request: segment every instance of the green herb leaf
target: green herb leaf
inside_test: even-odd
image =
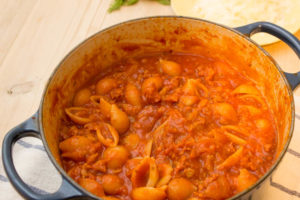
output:
[[[124,4],[124,0],[114,0],[114,2],[113,2],[108,10],[108,12],[112,12],[112,11],[120,9],[120,7]]]
[[[140,0],[129,0],[125,3],[128,5],[132,5],[135,4]]]
[[[114,0],[114,2],[113,2],[108,10],[109,14],[110,13],[113,11],[120,9],[120,7],[124,5],[124,4],[128,5],[132,5],[137,3],[140,0]],[[155,0],[159,3],[165,5],[170,5],[170,0]]]
[[[170,0],[158,0],[158,2],[164,5],[170,5]]]

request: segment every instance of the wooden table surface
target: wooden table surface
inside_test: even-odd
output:
[[[161,15],[173,15],[174,13],[169,6],[164,6],[152,1],[143,0],[134,6],[124,8],[111,14],[106,12],[110,4],[110,0],[0,0],[0,107],[0,143],[8,130],[20,123],[32,115],[38,109],[43,89],[50,75],[61,59],[76,45],[89,36],[108,26],[131,19],[148,16]],[[265,47],[286,72],[295,72],[300,69],[300,61],[288,46],[281,42],[279,42]],[[295,34],[300,39],[300,30]],[[294,93],[300,96],[300,89]]]

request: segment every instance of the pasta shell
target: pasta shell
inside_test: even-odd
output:
[[[132,194],[131,195],[133,200],[164,200],[166,198],[166,194],[165,191],[159,188],[147,187],[140,187],[132,190]]]
[[[164,122],[153,131],[152,134],[154,141],[153,139],[154,145],[154,146],[157,145],[157,141],[160,141],[163,136],[165,131],[165,127],[168,125],[169,119],[168,119]]]
[[[182,71],[181,66],[177,63],[172,61],[164,60],[161,59],[159,62],[160,62],[160,65],[162,69],[162,71],[168,75],[172,76],[176,76],[180,75]]]
[[[247,169],[242,168],[241,170],[240,168],[240,173],[237,179],[237,190],[240,192],[248,188],[252,185],[257,181],[257,177],[249,172]]]
[[[157,91],[161,89],[163,85],[163,81],[160,76],[156,76],[148,78],[145,80],[144,81],[142,85],[142,93],[146,93],[148,89],[153,89],[157,90]]]
[[[105,160],[99,160],[92,165],[92,168],[101,172],[105,173],[107,169],[106,166],[107,161]]]
[[[247,99],[251,99],[252,98],[253,99],[262,105],[265,105],[265,103],[263,99],[259,96],[258,96],[251,94],[244,94],[246,95],[239,96],[239,98],[246,101]]]
[[[240,159],[244,148],[242,147],[241,146],[238,150],[231,155],[224,161],[219,165],[218,164],[217,169],[221,169],[222,171],[222,169],[230,167],[234,165],[239,162]]]
[[[159,178],[159,175],[157,167],[155,161],[155,159],[149,157],[145,157],[133,171],[132,174],[131,179],[133,188],[142,187],[154,187],[156,184]]]
[[[101,199],[108,200],[119,200],[121,199],[111,196],[105,196],[100,198],[103,198]]]
[[[113,127],[121,134],[126,132],[129,127],[130,124],[129,119],[126,113],[121,110],[116,106],[118,105],[113,104],[111,107],[111,120],[110,120]]]
[[[226,131],[225,130],[224,135],[226,135],[229,139],[229,141],[230,139],[233,143],[241,145],[245,145],[246,143],[247,142],[243,139],[237,136]]]
[[[73,99],[73,105],[76,106],[81,106],[87,103],[88,103],[89,100],[91,95],[91,91],[87,88],[85,88],[80,90],[75,94],[75,95]]]
[[[136,106],[141,107],[142,103],[141,95],[139,90],[138,89],[134,84],[130,83],[128,83],[125,90],[125,98],[128,103],[134,106]]]
[[[79,107],[69,107],[71,108],[66,108],[65,111],[69,118],[74,122],[78,124],[83,125],[88,123],[92,121],[89,117],[89,110],[87,108]]]
[[[73,160],[80,161],[85,160],[85,158],[88,153],[89,148],[93,143],[94,142],[87,137],[85,136],[72,136],[65,140],[61,142],[60,141],[59,148],[62,152],[61,156],[65,158],[68,158]]]
[[[112,147],[108,147],[103,153],[103,159],[107,161],[107,167],[110,171],[114,173],[120,173],[118,172],[122,171],[122,167],[127,161],[129,157],[129,153],[127,149],[125,147],[118,145],[119,146]]]
[[[96,127],[96,131],[97,135],[98,138],[101,143],[108,147],[114,147],[118,145],[119,139],[119,135],[115,128],[111,126],[112,125],[106,123],[102,123],[101,126]]]
[[[219,116],[221,125],[222,124],[229,124],[236,123],[238,119],[237,114],[235,110],[231,104],[227,103],[217,103],[213,105],[213,109],[215,113]]]
[[[196,187],[188,180],[184,178],[174,178],[168,185],[167,191],[169,200],[185,200],[189,198],[196,189]]]
[[[159,102],[161,100],[161,96],[159,95],[159,91],[163,86],[163,81],[160,76],[155,76],[153,77],[147,78],[143,83],[141,88],[142,94],[147,101],[155,103]]]
[[[243,136],[248,136],[251,134],[246,130],[245,130],[242,128],[237,126],[231,125],[226,125],[222,126],[222,129],[224,129],[228,131],[233,131],[238,133],[242,135]]]
[[[185,95],[183,96],[181,96],[180,101],[180,103],[184,104],[186,106],[191,106],[199,101],[199,98],[197,96],[193,96]]]
[[[136,134],[134,133],[132,133],[128,135],[122,139],[122,144],[128,148],[130,150],[132,150],[136,148],[140,141],[140,137]]]
[[[204,94],[204,96],[207,96],[208,94],[208,89],[199,81],[201,80],[193,79],[188,79],[186,83],[184,84],[183,89],[183,93],[187,95],[194,96],[198,96],[200,95],[199,90],[202,90]]]
[[[115,79],[111,78],[104,78],[100,80],[99,80],[96,85],[96,93],[99,94],[103,95],[106,94],[112,90],[112,89],[117,87],[117,81]]]
[[[249,105],[239,105],[239,110],[246,110],[251,114],[249,115],[255,116],[261,114],[261,110],[253,106]]]
[[[199,95],[198,90],[196,84],[197,81],[194,79],[188,79],[186,83],[184,85],[182,89],[183,93],[187,95],[192,95],[197,96]]]
[[[206,86],[205,86],[201,83],[199,82],[201,81],[197,81],[196,83],[199,89],[200,89],[204,92],[204,96],[207,97],[208,95],[208,90]]]
[[[235,94],[246,94],[259,95],[259,93],[257,89],[255,87],[248,85],[242,84],[244,85],[241,85],[234,89],[232,93]]]
[[[89,178],[81,178],[80,180],[79,178],[79,183],[82,187],[95,195],[100,196],[100,197],[104,196],[104,191],[102,186],[101,185],[101,184],[94,180]]]
[[[158,167],[160,179],[156,185],[156,187],[161,187],[168,184],[172,177],[172,174],[173,170],[172,166],[166,163],[159,165]]]
[[[144,158],[139,157],[134,157],[136,158],[129,159],[126,163],[125,170],[126,168],[126,175],[129,177],[131,177],[133,171],[140,163],[143,159]]]
[[[152,148],[153,140],[151,139],[150,141],[149,139],[145,147],[145,155],[149,157],[151,156]]]
[[[105,100],[102,96],[96,95],[95,96],[91,96],[90,99],[91,100],[93,104],[98,106],[101,112],[106,118],[110,118],[111,112],[111,104]]]

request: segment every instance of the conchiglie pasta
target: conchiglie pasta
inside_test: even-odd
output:
[[[102,95],[104,95],[111,91],[112,89],[117,87],[117,83],[115,79],[111,78],[104,78],[97,82],[96,87],[96,93]]]
[[[259,115],[263,112],[261,110],[253,106],[249,105],[239,105],[239,110],[244,111],[242,110],[246,110],[250,115],[255,116]]]
[[[230,131],[235,132],[241,135],[242,136],[248,136],[251,134],[241,126],[227,125],[225,125],[220,128],[227,130],[228,131]]]
[[[217,104],[213,105],[213,108],[216,114],[219,115],[220,119],[220,123],[223,124],[229,124],[236,123],[238,119],[237,118],[237,114],[235,110],[231,104],[227,103],[215,103]]]
[[[74,122],[78,124],[79,124],[83,125],[88,123],[92,121],[90,118],[89,111],[88,109],[81,107],[69,107],[71,108],[66,108],[65,111],[69,118]]]
[[[213,200],[228,199],[250,187],[273,166],[278,150],[277,123],[266,101],[262,82],[250,80],[246,75],[247,71],[238,69],[243,63],[232,65],[233,60],[221,60],[222,55],[212,56],[187,54],[184,50],[195,49],[194,42],[183,41],[183,52],[172,52],[170,48],[163,52],[153,52],[145,54],[139,49],[121,41],[116,45],[133,52],[132,57],[118,60],[109,67],[104,62],[94,66],[99,68],[100,74],[89,74],[93,78],[82,85],[75,85],[81,89],[59,103],[65,103],[65,116],[62,114],[61,126],[57,127],[58,134],[60,159],[63,167],[71,177],[85,189],[105,200],[190,200],[208,199]],[[158,38],[158,42],[165,42]]]
[[[95,195],[100,196],[100,197],[104,196],[104,192],[102,187],[101,184],[96,181],[92,179],[86,178],[79,180],[79,184],[85,189],[89,191]]]
[[[69,138],[61,142],[60,141],[59,148],[62,153],[61,155],[62,157],[71,159],[76,160],[84,160],[89,151],[89,149],[93,143],[93,140],[92,140],[85,136],[73,136]]]
[[[111,107],[111,117],[110,121],[112,125],[120,134],[124,133],[128,130],[130,123],[129,119],[126,113],[118,108],[117,105],[113,104]]]
[[[194,96],[200,96],[200,95],[201,90],[205,97],[206,96],[208,95],[208,91],[207,87],[204,86],[200,81],[200,79],[188,79],[184,85],[182,89],[182,91],[185,95]]]
[[[229,185],[229,183],[227,179],[224,175],[220,175],[222,176],[218,176],[218,178],[211,182],[206,189],[203,196],[209,199],[225,199],[226,197],[226,196],[230,195],[231,191],[231,189]]]
[[[242,147],[241,147],[237,150],[224,161],[219,166],[218,164],[217,168],[220,169],[228,168],[234,165],[239,162],[239,161],[241,158],[242,153],[244,148]]]
[[[142,104],[142,101],[140,92],[137,87],[133,84],[132,83],[128,83],[125,90],[125,97],[128,103],[134,106],[139,106],[139,108]]]
[[[93,164],[92,164],[91,168],[97,171],[99,171],[103,173],[105,173],[107,170],[106,164],[108,160],[103,160],[101,159],[97,161]]]
[[[155,159],[149,157],[145,157],[140,163],[139,165],[135,167],[131,176],[131,180],[133,188],[140,187],[154,187],[156,184],[158,180],[159,176],[158,170],[155,161]]]
[[[74,97],[73,101],[73,105],[76,106],[81,106],[87,103],[88,103],[89,99],[91,95],[91,91],[89,89],[85,88],[86,89],[82,89],[78,91]]]
[[[117,146],[115,147],[110,147],[106,149],[103,153],[103,159],[106,160],[107,160],[107,167],[112,170],[116,170],[121,168],[126,162],[128,160],[129,154],[128,150],[125,147],[121,146]]]
[[[251,99],[257,102],[261,105],[264,106],[265,104],[264,100],[259,96],[250,94],[247,94],[239,96],[239,98],[247,102],[248,102],[250,98],[251,101]]]
[[[141,187],[133,189],[131,196],[133,200],[164,200],[166,198],[166,194],[162,189],[150,187]]]
[[[197,80],[193,79],[188,79],[184,85],[182,89],[182,90],[184,94],[198,96],[199,94],[197,87],[197,83],[196,85]]]
[[[163,72],[171,76],[176,76],[180,75],[182,71],[181,66],[177,63],[172,61],[166,60],[160,60],[160,65],[162,69]]]
[[[246,94],[259,95],[259,91],[254,87],[250,85],[244,85],[244,84],[239,86],[233,90],[233,94]]]
[[[168,186],[168,199],[171,200],[187,200],[192,194],[195,190],[195,188],[193,184],[189,181],[187,179],[181,178],[176,178],[171,181]]]
[[[160,178],[156,186],[157,187],[161,187],[168,184],[172,177],[172,175],[173,169],[171,165],[166,163],[164,163],[159,165],[158,166],[159,176]]]
[[[199,101],[199,97],[195,96],[191,96],[185,95],[186,96],[181,96],[180,101],[180,103],[184,104],[186,106],[191,106],[195,104]]]
[[[151,139],[149,140],[148,140],[145,146],[145,151],[144,149],[145,154],[144,155],[148,157],[152,156],[151,155],[152,150],[153,140]]]
[[[114,147],[118,145],[119,141],[119,135],[115,128],[110,125],[111,124],[106,123],[102,122],[104,123],[99,123],[89,124],[87,125],[90,129],[94,129],[100,142],[104,145],[108,147]]]
[[[130,159],[126,162],[125,166],[126,172],[127,177],[131,177],[133,170],[140,164],[143,159],[142,157],[136,157],[131,159]]]
[[[123,138],[122,145],[123,143],[125,147],[126,146],[128,149],[132,150],[136,148],[140,141],[140,137],[136,134],[132,133]]]
[[[244,139],[233,134],[226,131],[225,130],[224,135],[226,135],[229,139],[229,141],[230,139],[233,143],[241,145],[245,145],[246,144],[246,140],[244,140]]]
[[[152,88],[153,86],[156,90],[160,90],[161,89],[163,85],[163,81],[161,77],[157,76],[153,76],[153,77],[148,78],[145,80],[144,81],[142,85],[142,91],[145,92],[145,90],[149,89],[147,88]]]
[[[122,188],[124,188],[123,186],[124,182],[123,181],[119,176],[111,174],[105,174],[102,178],[102,186],[104,190],[105,194],[113,195],[116,194],[121,193]]]
[[[155,76],[148,78],[143,81],[142,86],[142,94],[148,101],[153,102],[158,102],[160,101],[160,97],[159,92],[163,85],[163,81],[160,76]]]
[[[237,190],[240,192],[254,184],[257,180],[257,177],[249,172],[248,170],[243,168],[243,169],[240,170],[240,173],[237,179]]]
[[[119,198],[111,196],[105,196],[101,198],[104,200],[121,200]]]
[[[95,96],[91,96],[90,99],[93,104],[98,106],[101,112],[106,118],[110,118],[111,114],[111,104],[102,97],[102,96],[97,95]]]

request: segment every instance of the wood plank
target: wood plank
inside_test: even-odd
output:
[[[1,98],[0,109],[1,110],[0,117],[2,119],[0,123],[0,142],[7,131],[33,114],[38,108],[42,92],[46,82],[51,73],[63,56],[74,46],[86,37],[90,21],[95,14],[97,6],[102,2],[98,0],[92,0],[88,1],[84,0],[77,1],[69,0],[59,1],[61,0],[55,0],[51,1],[39,1],[32,11],[30,15],[25,22],[23,27],[18,34],[3,62],[0,69],[0,94]]]
[[[169,6],[164,6],[152,1],[142,1],[133,6],[124,6],[119,10],[109,14],[107,11],[111,1],[97,0],[66,0],[62,1],[58,0],[46,1],[28,0],[24,1],[20,0],[0,0],[4,12],[0,13],[0,31],[8,36],[0,38],[0,56],[0,95],[1,99],[0,106],[1,111],[0,116],[1,120],[0,125],[0,141],[8,130],[24,120],[37,110],[43,89],[48,78],[61,59],[77,44],[92,34],[111,25],[136,18],[159,15],[172,15],[173,13]],[[281,42],[264,47],[270,52],[283,68],[288,71],[296,71],[299,66],[299,61],[287,46]],[[9,16],[13,17],[11,23],[4,19]],[[12,12],[17,9],[19,12]],[[299,38],[300,33],[297,34]]]
[[[14,0],[16,1],[8,0],[0,0],[0,36],[1,34],[0,41],[0,66],[14,41],[16,38],[19,32],[22,28],[24,24],[24,23],[37,2],[37,0]]]

